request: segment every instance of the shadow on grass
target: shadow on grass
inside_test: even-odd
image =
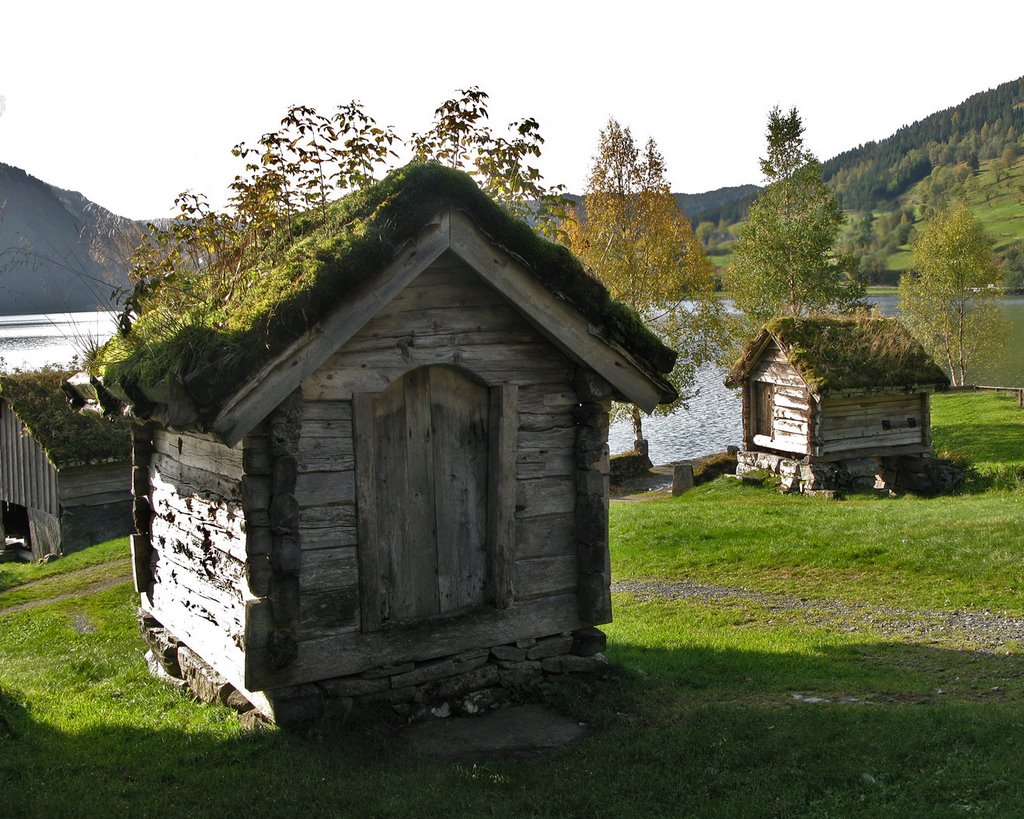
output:
[[[567,678],[546,683],[533,692],[591,727],[589,738],[559,753],[537,760],[481,759],[478,764],[453,764],[415,757],[390,729],[359,728],[314,738],[276,732],[242,734],[227,719],[188,729],[150,713],[129,714],[134,724],[62,731],[59,717],[39,714],[21,691],[0,693],[0,785],[6,814],[20,816],[75,815],[154,815],[172,810],[190,815],[256,815],[425,816],[536,815],[569,816],[950,815],[964,810],[1017,816],[1024,813],[1024,791],[1019,780],[1024,719],[1021,659],[898,644],[853,643],[807,651],[754,651],[697,646],[670,649],[623,642],[612,644],[610,671],[598,678]]]

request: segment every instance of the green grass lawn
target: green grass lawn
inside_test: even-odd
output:
[[[486,759],[455,764],[417,757],[386,727],[362,726],[329,736],[299,737],[276,731],[245,733],[228,709],[194,703],[146,674],[130,584],[5,614],[12,593],[41,588],[26,581],[57,575],[65,586],[90,573],[67,572],[72,557],[42,568],[0,566],[0,811],[13,816],[149,816],[173,811],[192,816],[711,816],[1024,816],[1024,661],[1012,641],[998,652],[974,652],[950,639],[929,642],[887,635],[866,620],[843,628],[756,600],[727,597],[716,601],[614,594],[615,622],[608,627],[610,671],[602,678],[545,684],[538,696],[589,726],[589,737],[559,753],[535,759]],[[933,499],[857,497],[837,502],[790,496],[722,479],[674,499],[612,504],[612,544],[614,579],[698,580],[759,591],[940,610],[993,609],[1022,613],[1024,490],[978,486],[959,496]],[[993,471],[1021,460],[1020,419],[994,394],[941,396],[934,408],[936,445],[967,451]],[[116,541],[76,560],[125,567],[127,545]]]

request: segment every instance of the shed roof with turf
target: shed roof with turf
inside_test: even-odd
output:
[[[84,464],[130,460],[131,440],[127,419],[102,417],[97,414],[79,412],[71,405],[62,388],[62,383],[73,374],[55,367],[49,367],[34,371],[21,371],[0,376],[0,398],[7,402],[56,468],[62,468]]]
[[[172,273],[143,298],[139,316],[129,332],[112,340],[102,352],[104,382],[129,398],[137,414],[145,416],[154,404],[187,404],[189,415],[227,441],[238,441],[266,409],[292,389],[364,319],[441,253],[452,252],[467,259],[478,270],[504,271],[488,280],[550,337],[585,361],[607,358],[603,373],[623,397],[650,408],[676,396],[666,378],[676,357],[630,308],[612,299],[604,286],[565,248],[544,239],[485,195],[468,174],[432,163],[414,163],[398,169],[379,182],[331,204],[325,213],[309,212],[296,216],[274,250],[255,254],[226,299],[210,287],[211,300],[202,302],[205,289]],[[186,284],[192,288],[197,307],[184,313],[174,300]],[[535,312],[537,284],[544,291],[546,304]],[[280,385],[258,399],[265,382]],[[570,327],[568,310],[581,327]]]
[[[772,320],[746,345],[740,358],[727,375],[726,385],[732,387],[742,386],[772,341],[777,345],[814,394],[823,395],[847,391],[883,392],[890,391],[909,391],[919,388],[947,388],[950,380],[899,319],[870,316],[858,316],[849,318],[831,317],[824,318],[781,317]]]

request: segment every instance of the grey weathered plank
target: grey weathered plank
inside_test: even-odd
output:
[[[325,472],[303,472],[297,475],[294,496],[300,508],[318,507],[327,505],[352,504],[355,500],[355,473],[349,470],[339,471]]]
[[[404,508],[401,518],[406,526],[404,532],[395,531],[395,538],[391,540],[392,566],[392,589],[391,614],[397,620],[434,614],[439,611],[438,586],[437,523],[435,505],[434,444],[432,434],[429,370],[421,369],[410,372],[404,380],[405,424],[405,446],[394,449],[396,460],[404,457],[405,463],[398,471],[406,476],[406,491],[402,501]]]
[[[549,381],[568,380],[573,374],[573,365],[548,344],[485,345],[466,344],[462,346],[410,347],[401,358],[389,351],[341,353],[302,383],[303,398],[311,401],[348,400],[356,392],[379,392],[413,369],[434,365],[446,365],[460,367],[471,371],[489,385],[511,382]]]
[[[85,500],[93,496],[119,492],[124,497],[131,491],[131,466],[127,463],[112,464],[66,468],[61,470],[59,477],[61,502],[65,504],[78,500]]]
[[[154,451],[173,458],[184,465],[203,469],[237,479],[241,477],[243,470],[243,452],[240,446],[229,448],[212,436],[193,432],[177,432],[157,428],[152,436]]]
[[[357,554],[359,573],[360,621],[362,632],[372,632],[380,628],[382,616],[382,571],[380,537],[378,530],[376,433],[374,419],[373,397],[367,394],[353,396],[353,417],[356,452],[356,476],[358,531],[358,543]],[[261,667],[257,661],[255,668]]]
[[[516,482],[516,517],[521,518],[554,515],[573,512],[575,508],[576,490],[574,481],[570,478],[559,480],[551,478],[539,480],[520,480]]]
[[[516,470],[515,455],[517,443],[518,409],[518,387],[513,383],[491,389],[490,402],[491,429],[489,451],[489,471],[487,532],[490,545],[490,582],[493,602],[500,610],[511,604],[515,593],[514,580],[511,569],[516,539]]]
[[[206,497],[240,501],[242,488],[240,480],[219,473],[196,467],[184,465],[169,456],[155,451],[149,460],[154,486],[158,481],[180,488],[182,494],[194,494]]]
[[[165,627],[200,655],[219,672],[237,686],[244,685],[245,669],[245,657],[240,647],[232,638],[228,629],[214,619],[210,619],[208,613],[180,595],[166,593],[161,589],[155,588],[148,607],[153,616]]]
[[[357,589],[359,577],[357,551],[356,547],[339,547],[332,549],[317,550],[303,554],[300,575],[300,582],[303,592],[343,588]]]
[[[429,374],[432,444],[434,509],[436,524],[437,575],[439,611],[447,611],[480,604],[484,601],[487,577],[488,432],[489,401],[488,390],[457,372],[443,368],[430,368]]]
[[[564,477],[571,476],[575,470],[575,454],[572,447],[567,447],[544,449],[532,449],[520,448],[516,454],[516,477],[521,480],[550,477]]]
[[[575,555],[577,547],[575,514],[570,512],[556,515],[519,519],[516,523],[516,543],[515,556],[516,560],[527,558],[563,556]]]
[[[518,600],[525,600],[573,592],[576,588],[578,579],[577,559],[576,554],[568,555],[517,560],[514,564],[514,583]]]

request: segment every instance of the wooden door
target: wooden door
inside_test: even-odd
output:
[[[492,532],[496,509],[502,502],[496,491],[490,462],[503,419],[492,419],[495,403],[493,391],[455,368],[433,366],[412,370],[381,393],[354,395],[359,518],[360,587],[365,631],[388,621],[408,621],[476,607],[494,601]]]
[[[765,436],[770,438],[774,437],[774,384],[754,380],[752,385],[753,399],[753,434]]]

